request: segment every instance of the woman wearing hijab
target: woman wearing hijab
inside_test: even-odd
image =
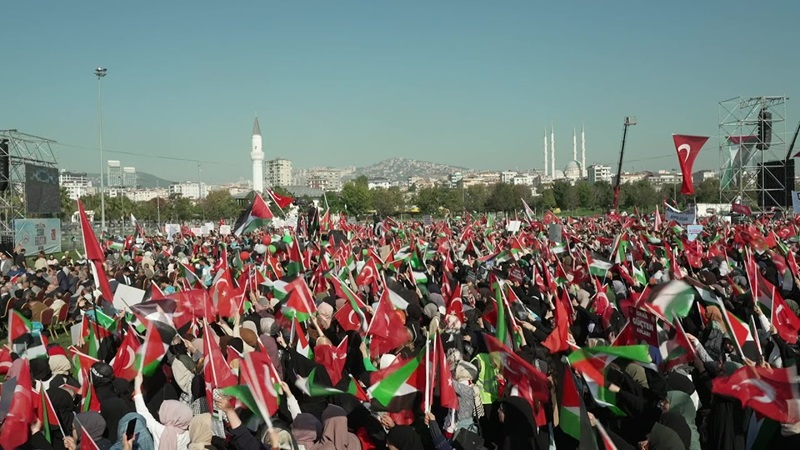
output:
[[[501,402],[498,411],[498,417],[499,421],[502,425],[498,442],[500,450],[532,450],[537,449],[536,438],[536,425],[533,416],[533,411],[531,406],[528,401],[520,397],[509,397]]]
[[[212,426],[212,417],[210,413],[203,413],[192,418],[188,428],[190,440],[189,450],[205,450],[208,446],[212,444],[213,435]]]
[[[680,391],[669,391],[667,395],[669,403],[669,411],[679,414],[683,417],[690,429],[691,435],[689,450],[701,450],[699,435],[696,425],[696,415],[697,411],[691,398],[688,394]]]
[[[152,415],[144,401],[141,391],[142,376],[140,372],[135,378],[134,391],[134,401],[137,413],[144,417],[148,428],[153,438],[154,443],[157,450],[187,450],[190,440],[188,429],[193,414],[191,407],[177,400],[167,400],[161,403],[158,413],[161,422],[157,421]]]
[[[124,450],[123,439],[127,431],[128,423],[133,419],[136,424],[134,430],[134,434],[135,438],[133,446],[131,450],[156,450],[152,437],[147,428],[145,418],[135,412],[129,413],[122,417],[116,428],[117,441],[112,445],[110,450]]]
[[[387,434],[387,447],[391,450],[419,450],[423,448],[422,442],[417,432],[410,426],[396,426]]]
[[[329,450],[334,448],[331,444],[323,445],[320,441],[322,430],[322,424],[317,418],[310,414],[306,413],[300,413],[294,420],[291,425],[291,432],[300,449],[303,450]]]
[[[67,384],[74,387],[80,387],[80,383],[72,376],[72,366],[68,358],[63,355],[58,354],[49,356],[48,361],[50,369],[53,375],[50,382],[54,387],[59,387],[64,384]]]
[[[339,406],[333,405],[329,405],[322,413],[323,430],[322,435],[322,444],[332,444],[333,450],[361,450],[361,444],[357,436],[348,430],[347,417],[345,410]]]
[[[73,423],[80,439],[81,434],[81,426],[91,438],[100,450],[109,450],[113,443],[104,437],[106,429],[106,422],[103,417],[99,413],[92,411],[83,412],[76,415]],[[80,443],[82,448],[84,447],[83,443]]]

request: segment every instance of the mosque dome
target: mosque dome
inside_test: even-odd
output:
[[[579,162],[574,160],[568,163],[564,171],[564,175],[566,178],[575,179],[581,178],[582,174]]]

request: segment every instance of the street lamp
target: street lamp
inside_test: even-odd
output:
[[[105,200],[104,191],[105,185],[104,178],[104,157],[103,134],[102,94],[101,85],[101,79],[107,75],[107,69],[102,67],[97,67],[94,72],[98,81],[98,106],[99,136],[100,158],[100,188],[101,210],[101,237],[106,227],[105,216]]]

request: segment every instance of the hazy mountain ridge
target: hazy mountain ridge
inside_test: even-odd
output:
[[[454,172],[469,172],[471,169],[440,163],[397,157],[384,160],[376,163],[369,166],[356,169],[356,175],[365,175],[370,179],[384,178],[393,181],[402,181],[406,180],[410,177],[437,178],[445,177]]]

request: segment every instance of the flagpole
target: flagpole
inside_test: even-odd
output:
[[[45,401],[48,403],[44,406],[47,407],[52,407],[52,403],[50,399],[46,389],[44,389]],[[58,420],[59,425],[59,429],[62,435],[62,437],[66,437],[63,427],[61,423],[61,420],[56,417]],[[39,389],[43,389],[43,384]]]
[[[431,401],[430,396],[431,378],[433,375],[430,370],[426,370],[426,382],[424,399],[425,401],[425,410],[426,414],[431,411],[431,407],[430,403]],[[430,355],[430,330],[429,335],[426,341],[425,349],[426,359],[426,364],[431,364]]]

